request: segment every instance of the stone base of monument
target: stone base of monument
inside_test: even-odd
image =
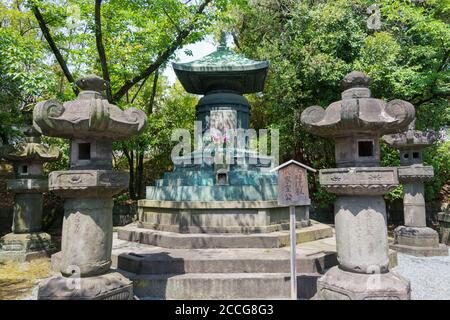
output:
[[[75,277],[69,278],[59,275],[47,279],[40,283],[38,294],[38,300],[130,300],[134,299],[132,282],[126,278],[122,274],[112,271],[109,273],[93,277],[79,278]]]
[[[439,234],[434,230],[427,227],[411,227],[401,226],[396,228],[394,232],[395,237],[394,244],[390,245],[390,248],[399,252],[411,255],[428,257],[433,256],[447,256],[449,255],[447,246],[439,243]]]
[[[220,248],[198,249],[182,249],[164,248],[140,243],[121,240],[115,237],[113,242],[112,259],[112,267],[134,282],[134,294],[141,299],[290,299],[290,262],[289,247],[263,248]],[[337,264],[335,238],[332,236],[300,243],[297,248],[297,259],[299,299],[310,299],[317,291],[316,281],[329,268]],[[52,256],[52,270],[60,270],[61,253],[57,253]],[[397,266],[397,256],[395,251],[390,250],[389,255],[390,263],[389,268]]]
[[[46,233],[40,232],[36,233],[16,234],[12,233],[8,234],[3,237],[0,252],[0,262],[5,261],[12,261],[23,262],[46,257],[50,257],[50,255],[56,251],[51,241],[51,236]]]
[[[290,250],[288,246],[269,248],[265,247],[255,248],[209,248],[193,249],[165,248],[136,242],[132,242],[115,238],[113,242],[112,259],[112,267],[132,281],[134,286],[134,294],[141,299],[290,299]],[[332,235],[321,239],[304,241],[297,245],[298,299],[310,299],[317,292],[317,279],[330,268],[337,264],[336,249],[336,241]],[[397,264],[395,251],[390,251],[390,268]],[[59,254],[54,254],[51,259],[55,268],[59,267]]]
[[[289,231],[281,231],[266,233],[238,234],[225,233],[227,234],[220,234],[214,233],[210,234],[204,233],[188,234],[169,232],[140,228],[135,223],[118,229],[118,239],[167,248],[178,249],[196,249],[219,248],[278,248],[290,245],[290,238]],[[333,233],[333,229],[327,225],[314,222],[309,226],[297,229],[297,243],[302,243],[332,237]]]
[[[439,227],[440,231],[441,242],[444,244],[450,245],[450,213],[448,212],[442,212],[438,214]]]
[[[112,266],[132,281],[134,285],[134,294],[141,299],[165,299],[170,300],[191,299],[290,299],[290,252],[289,247],[276,248],[218,248],[196,249],[180,249],[164,248],[121,240],[116,238],[113,243],[112,260]],[[332,237],[300,244],[297,248],[298,292],[299,299],[309,299],[316,293],[316,281],[327,269],[337,264],[336,253],[333,249],[335,241]]]
[[[411,288],[408,280],[391,271],[387,273],[379,274],[364,274],[345,271],[336,266],[331,269],[322,277],[317,282],[317,293],[313,299],[316,300],[410,300]]]
[[[210,234],[237,233],[247,234],[254,233],[270,233],[289,229],[289,207],[279,207],[276,201],[173,201],[139,200],[139,226],[143,228],[161,231],[180,233],[206,233]],[[309,213],[306,207],[298,206],[296,210],[298,228],[310,226]],[[210,190],[222,191],[219,186],[203,187],[199,191],[193,187],[187,190],[180,189],[179,192],[185,194],[196,192],[202,195],[214,192]],[[238,187],[227,186],[228,192],[246,190],[256,192],[248,186]],[[148,187],[148,190],[159,190],[162,188]]]

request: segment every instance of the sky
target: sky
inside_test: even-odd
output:
[[[173,84],[176,80],[176,76],[173,70],[172,66],[172,62],[184,63],[189,62],[200,59],[216,50],[217,45],[212,36],[207,36],[204,40],[196,43],[187,45],[176,51],[176,55],[175,59],[170,60],[170,62],[163,73],[168,79],[169,84]],[[229,47],[234,47],[231,35],[227,38],[227,43]],[[189,50],[192,52],[192,56],[186,55],[184,50]]]

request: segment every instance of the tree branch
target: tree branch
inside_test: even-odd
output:
[[[175,40],[170,44],[168,48],[161,53],[159,55],[153,63],[152,63],[144,70],[138,75],[127,81],[113,96],[113,101],[117,101],[121,99],[133,86],[143,79],[149,76],[163,64],[179,47],[183,42],[189,35],[194,28],[197,17],[203,13],[206,7],[212,0],[204,0],[198,7],[196,11],[193,19],[189,25],[184,29],[179,32]]]
[[[159,69],[157,69],[155,75],[154,75],[152,91],[151,95],[147,109],[147,114],[152,114],[154,108],[153,108],[156,95],[157,91],[157,87],[159,75]]]
[[[131,102],[131,104],[133,104],[139,93],[145,84],[149,77],[146,77],[142,82],[132,99]]]
[[[95,30],[96,44],[99,57],[103,76],[103,79],[109,83],[106,90],[107,97],[110,102],[112,102],[112,95],[110,83],[110,78],[105,49],[103,43],[101,25],[101,8],[102,0],[95,0]]]
[[[70,83],[74,84],[75,81],[60,51],[57,47],[52,37],[43,17],[39,9],[36,5],[32,5],[32,10],[39,24],[39,26],[52,51],[60,66],[65,76]],[[73,90],[76,95],[78,94],[78,90],[76,86],[72,86]]]
[[[168,18],[169,20],[179,33],[181,32],[181,29],[179,27],[170,16],[166,10],[164,9],[166,8],[162,8],[165,14]]]

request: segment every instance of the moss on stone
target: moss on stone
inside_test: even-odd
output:
[[[14,262],[10,262],[0,263],[0,300],[16,300],[27,299],[31,294],[34,288],[40,280],[51,275],[51,266],[50,259],[40,259],[29,262],[20,263]]]

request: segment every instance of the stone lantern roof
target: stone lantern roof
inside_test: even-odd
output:
[[[124,140],[140,133],[144,130],[147,122],[147,118],[144,112],[138,109],[132,108],[123,110],[107,101],[102,93],[107,88],[108,84],[105,80],[94,75],[79,79],[76,83],[81,90],[77,98],[73,101],[69,101],[62,104],[55,100],[50,100],[42,102],[36,105],[33,116],[35,128],[40,132],[46,135],[71,139],[87,139]]]
[[[60,151],[55,147],[48,147],[41,143],[41,134],[33,128],[28,128],[25,132],[25,139],[16,145],[15,146],[9,145],[5,146],[0,149],[0,156],[6,160],[13,163],[16,162],[29,162],[40,163],[53,162],[58,160],[60,156]]]
[[[416,121],[412,122],[407,131],[399,133],[383,136],[383,140],[385,140],[388,144],[397,149],[421,148],[425,148],[433,144],[436,139],[436,135],[434,131],[429,131],[423,132],[415,129],[415,122]]]
[[[263,91],[265,81],[269,65],[269,61],[254,61],[236,53],[227,47],[224,35],[222,35],[221,42],[216,51],[211,54],[204,57],[202,59],[187,63],[173,63],[173,68],[178,78],[187,92],[195,94],[204,94],[216,90],[230,90],[242,94],[259,92]]]
[[[414,118],[415,112],[413,105],[406,101],[400,100],[393,100],[388,102],[378,99],[372,98],[369,86],[372,80],[362,72],[354,71],[345,76],[342,82],[342,100],[332,103],[325,109],[319,106],[313,106],[306,109],[302,114],[301,121],[308,131],[321,136],[328,137],[347,135],[353,133],[376,133],[381,134],[399,132],[404,130]]]

